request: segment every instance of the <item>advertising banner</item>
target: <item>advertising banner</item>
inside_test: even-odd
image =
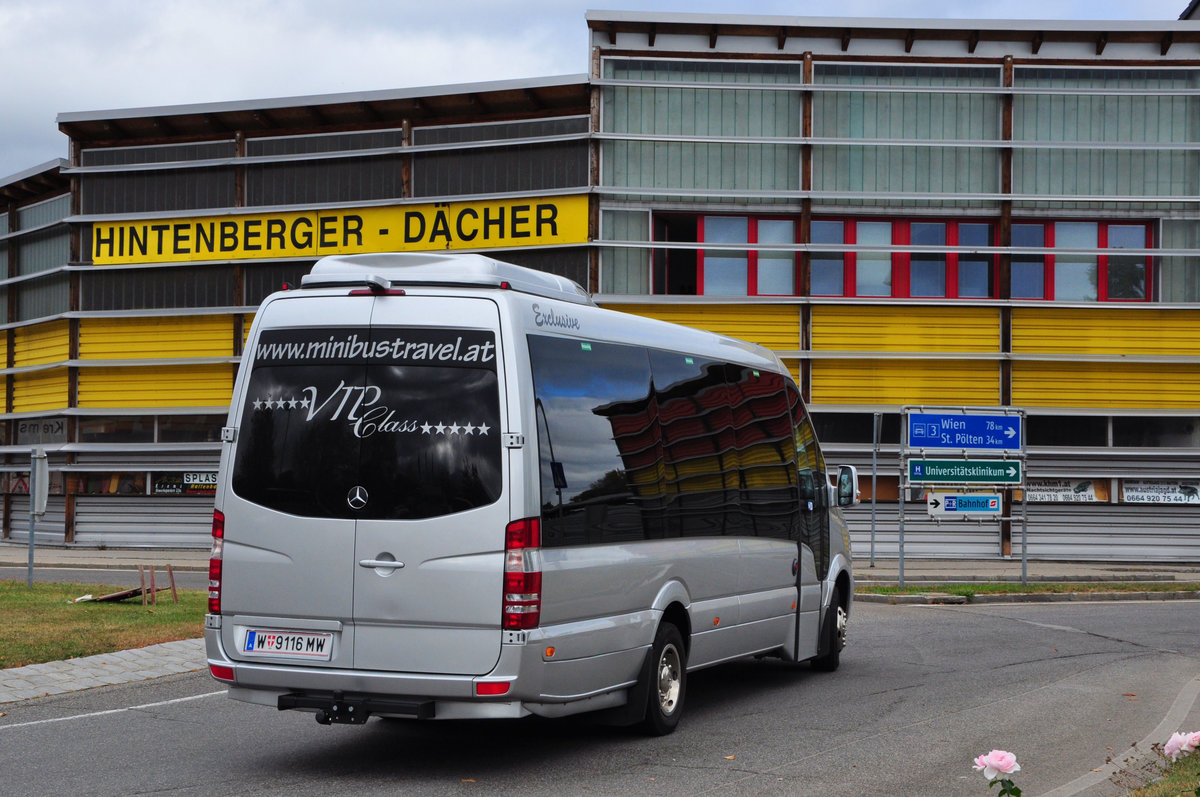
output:
[[[91,255],[94,265],[107,265],[265,258],[270,259],[381,252],[462,250],[587,243],[588,237],[588,196],[575,195],[479,201],[433,203],[304,211],[247,213],[213,216],[101,222],[92,226]]]

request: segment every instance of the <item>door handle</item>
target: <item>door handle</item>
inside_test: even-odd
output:
[[[394,560],[363,559],[358,562],[359,566],[372,569],[377,568],[399,569],[405,567],[404,563]]]

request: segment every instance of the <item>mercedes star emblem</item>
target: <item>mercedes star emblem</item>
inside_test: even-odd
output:
[[[368,492],[363,486],[359,485],[351,489],[347,496],[347,501],[350,507],[355,510],[359,510],[365,507],[368,501]]]

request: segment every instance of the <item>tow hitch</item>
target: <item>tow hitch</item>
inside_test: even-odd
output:
[[[315,718],[318,724],[327,725],[335,723],[357,725],[366,723],[370,713],[365,707],[365,701],[348,699],[337,699],[327,708],[319,709],[316,713]]]
[[[434,717],[434,702],[430,700],[350,695],[338,692],[331,694],[313,694],[293,693],[282,695],[278,698],[278,710],[304,709],[315,710],[315,719],[321,725],[341,724],[360,725],[366,723],[372,713],[379,713],[394,716],[404,716],[419,719],[429,719]]]

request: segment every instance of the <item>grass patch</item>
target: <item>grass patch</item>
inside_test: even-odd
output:
[[[1161,759],[1161,765],[1165,770],[1161,777],[1140,788],[1135,788],[1128,792],[1128,797],[1192,797],[1200,792],[1200,754],[1193,753],[1182,757],[1174,763],[1169,762],[1165,757]]]
[[[202,636],[208,594],[201,591],[179,591],[179,604],[173,603],[169,591],[158,592],[158,604],[142,606],[140,597],[117,602],[71,604],[70,600],[86,594],[103,595],[118,591],[121,587],[74,584],[35,584],[31,589],[24,582],[0,581],[0,669],[104,653]]]
[[[920,583],[914,584],[910,582],[903,587],[856,584],[855,592],[862,594],[896,595],[923,594],[933,592],[964,596],[969,599],[975,595],[992,594],[1041,594],[1074,593],[1078,594],[1122,592],[1187,592],[1200,591],[1200,582],[1185,582],[1163,581],[1159,582],[1033,582],[1023,585],[1018,582],[984,582],[949,584]]]

